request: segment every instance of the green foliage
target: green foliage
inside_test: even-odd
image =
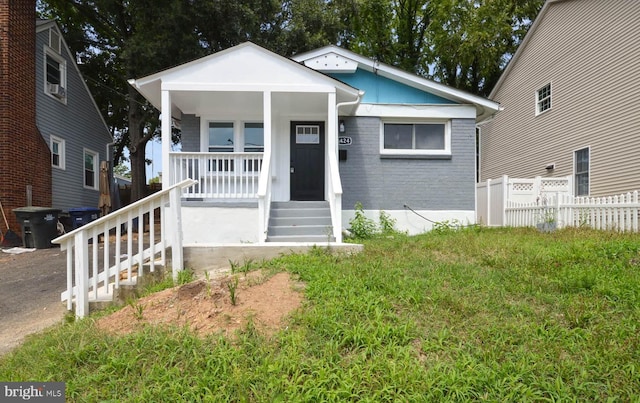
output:
[[[194,281],[195,277],[194,271],[189,269],[185,269],[183,270],[178,272],[177,282],[176,280],[177,285],[181,285],[189,283],[193,281]]]
[[[638,324],[640,320],[640,242],[636,235],[566,228],[545,236],[532,229],[472,228],[449,232],[446,236],[433,232],[413,237],[379,237],[366,242],[364,251],[357,255],[332,255],[320,247],[305,255],[289,255],[264,263],[268,269],[287,270],[305,283],[305,302],[276,334],[267,337],[251,322],[231,341],[217,334],[202,338],[184,328],[141,327],[138,332],[123,336],[112,336],[98,329],[92,319],[60,325],[27,340],[18,350],[0,358],[0,379],[10,382],[29,379],[66,381],[67,401],[101,401],[107,397],[119,402],[158,401],[627,401],[635,401],[640,390]]]
[[[379,226],[382,233],[386,235],[396,233],[397,231],[395,227],[397,220],[393,218],[387,213],[385,211],[381,210],[379,214]]]
[[[378,232],[378,228],[375,222],[367,217],[364,212],[362,204],[358,201],[355,205],[355,216],[349,221],[350,227],[350,231],[353,237],[360,239],[368,239],[374,236]]]
[[[226,282],[226,286],[229,292],[230,300],[231,304],[235,306],[237,303],[237,290],[239,282],[238,278],[235,276],[230,277]]]

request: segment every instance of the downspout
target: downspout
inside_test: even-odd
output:
[[[342,241],[342,189],[337,159],[338,147],[338,142],[336,142],[335,148],[330,155],[330,165],[336,169],[337,179],[335,182],[331,180],[333,193],[330,205],[332,218],[332,222],[334,223],[333,233],[336,242],[341,243]],[[337,127],[339,120],[339,109],[344,106],[355,105],[359,103],[364,95],[364,91],[360,90],[355,100],[338,103],[336,105],[336,133],[340,133]]]
[[[338,103],[336,105],[336,124],[338,124],[339,120],[339,109],[344,106],[348,106],[357,104],[362,100],[360,99],[364,96],[365,92],[361,90],[359,90],[358,94],[355,100],[353,101],[349,101]],[[337,149],[337,145],[336,143],[336,147]]]

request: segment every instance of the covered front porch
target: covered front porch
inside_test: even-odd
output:
[[[134,86],[161,111],[162,139],[163,189],[187,179],[193,179],[198,182],[182,191],[182,227],[185,244],[260,243],[276,239],[268,230],[275,201],[281,203],[295,201],[328,203],[329,219],[324,239],[338,243],[342,242],[342,189],[338,167],[338,114],[351,114],[362,96],[357,89],[250,43],[241,45],[154,75],[131,81]],[[180,151],[171,151],[172,129],[179,125],[182,133]]]

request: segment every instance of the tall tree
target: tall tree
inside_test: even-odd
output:
[[[191,22],[193,17],[190,0],[138,0],[134,2],[109,0],[42,0],[41,11],[45,16],[56,16],[63,30],[70,47],[83,62],[81,67],[110,127],[117,141],[116,165],[119,161],[124,147],[128,147],[130,154],[132,181],[132,201],[145,196],[146,171],[145,150],[147,142],[158,133],[158,112],[139,95],[136,90],[127,84],[127,79],[143,76],[204,54],[199,38]]]
[[[441,0],[431,4],[432,19],[427,38],[429,42],[426,62],[433,67],[433,77],[449,85],[480,95],[488,95],[499,78],[506,65],[518,47],[545,0]]]

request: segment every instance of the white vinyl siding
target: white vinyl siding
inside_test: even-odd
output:
[[[548,8],[537,28],[503,80],[501,85],[491,97],[505,108],[490,122],[482,125],[480,180],[493,179],[505,175],[522,178],[552,175],[556,177],[574,175],[573,152],[587,143],[590,147],[589,195],[594,196],[612,195],[640,189],[640,165],[637,161],[640,150],[640,142],[635,140],[640,132],[640,116],[636,100],[640,99],[640,83],[638,77],[640,54],[640,9],[636,1],[566,0],[547,3]],[[536,116],[532,111],[532,98],[540,88],[552,81],[553,112]],[[550,161],[556,164],[551,174],[545,168]]]

